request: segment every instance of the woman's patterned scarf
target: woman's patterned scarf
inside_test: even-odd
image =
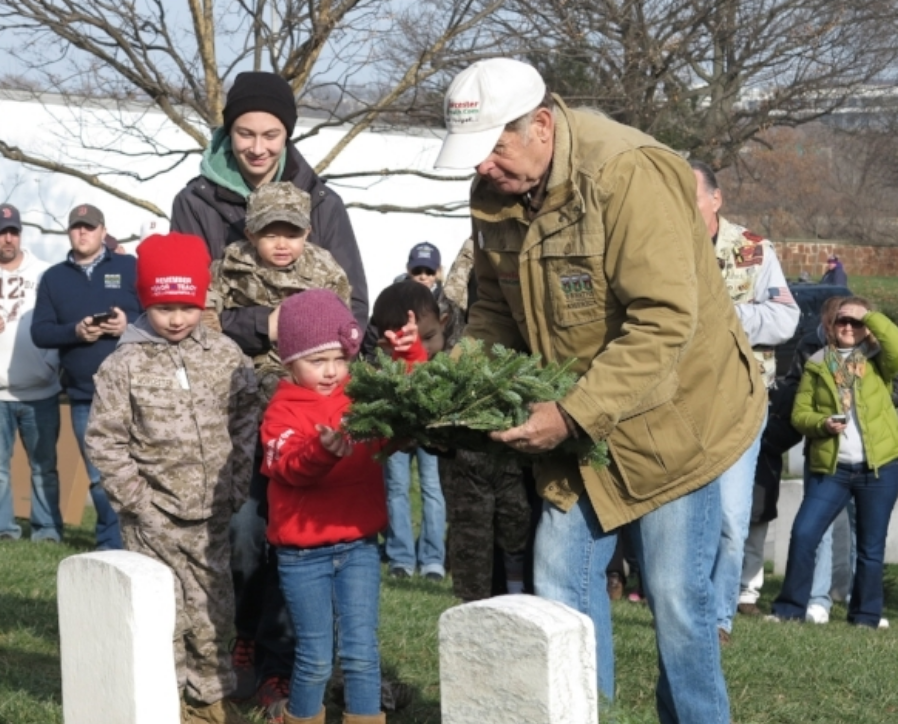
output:
[[[824,361],[827,368],[831,373],[837,388],[842,413],[847,415],[851,413],[856,380],[863,378],[865,373],[867,360],[871,347],[865,339],[861,344],[856,346],[844,357],[834,345],[827,346],[824,355]]]

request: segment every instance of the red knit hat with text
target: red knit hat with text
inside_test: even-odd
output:
[[[137,291],[139,300],[144,309],[154,305],[179,303],[204,308],[207,293],[211,280],[210,268],[211,260],[206,244],[197,236],[173,232],[166,235],[155,234],[148,237],[137,246]]]
[[[299,358],[322,351],[342,348],[349,359],[359,351],[362,340],[361,329],[347,307],[333,291],[320,289],[312,289],[290,296],[281,305],[278,320],[278,352],[283,363],[287,364]]]

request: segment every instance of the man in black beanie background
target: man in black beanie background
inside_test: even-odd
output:
[[[270,181],[290,182],[311,196],[311,233],[309,241],[329,251],[345,271],[351,285],[352,314],[364,331],[368,315],[367,287],[360,254],[347,212],[339,195],[325,185],[290,140],[297,120],[296,101],[289,83],[279,76],[268,72],[240,72],[228,94],[223,114],[223,126],[216,129],[202,159],[200,173],[174,198],[171,231],[194,234],[205,240],[213,260],[221,260],[227,244],[245,239],[246,198],[255,188]],[[232,655],[239,686],[231,698],[248,699],[255,695],[258,703],[267,709],[269,721],[277,721],[289,691],[294,645],[293,632],[279,586],[275,559],[269,557],[265,537],[267,513],[267,480],[260,475],[257,463],[248,500],[231,521],[232,571],[235,585],[237,638]],[[276,330],[277,314],[267,306],[225,310],[221,316],[222,331],[236,341],[249,358],[271,349],[271,331]]]

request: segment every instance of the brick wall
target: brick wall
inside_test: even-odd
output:
[[[803,271],[808,271],[812,280],[817,281],[826,270],[826,259],[833,254],[839,257],[850,279],[851,275],[866,276],[898,276],[898,246],[869,246],[849,245],[829,242],[801,241],[773,242],[787,278],[795,278]]]

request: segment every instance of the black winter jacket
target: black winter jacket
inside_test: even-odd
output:
[[[311,195],[311,220],[312,230],[309,241],[329,251],[347,274],[352,288],[352,313],[363,330],[366,326],[368,314],[367,284],[360,254],[348,214],[341,198],[318,176],[292,143],[288,143],[288,151],[282,180],[288,180]],[[213,261],[222,259],[226,245],[245,239],[246,200],[241,196],[212,182],[202,175],[190,180],[174,199],[171,220],[171,230],[196,235],[206,240]],[[268,335],[268,318],[272,310],[266,306],[224,310],[221,318],[223,331],[238,343],[246,355],[253,356],[266,352],[271,347]]]

